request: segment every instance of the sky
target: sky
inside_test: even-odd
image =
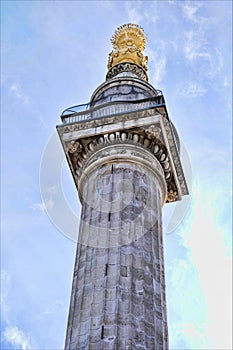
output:
[[[125,23],[133,22],[143,27],[147,35],[147,44],[145,52],[149,57],[148,69],[149,81],[154,87],[163,91],[169,115],[178,130],[183,146],[184,170],[189,183],[190,196],[179,204],[167,204],[163,209],[169,340],[171,350],[192,349],[220,350],[231,349],[231,265],[232,258],[231,223],[231,178],[232,58],[232,1],[175,1],[1,1],[1,225],[1,349],[17,349],[62,349],[64,345],[76,245],[49,216],[47,210],[55,206],[56,186],[60,184],[67,204],[77,219],[80,212],[79,200],[55,130],[61,112],[67,107],[88,102],[92,93],[105,79],[108,54],[111,50],[110,39],[116,28]],[[45,170],[50,182],[51,196],[44,201],[41,196],[43,185],[40,174]],[[43,163],[49,148],[52,152],[49,163]],[[63,214],[65,226],[70,229],[68,219]],[[174,224],[174,214],[179,220]]]

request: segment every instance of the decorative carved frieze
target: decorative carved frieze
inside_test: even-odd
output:
[[[144,69],[136,64],[127,62],[123,63],[120,63],[116,65],[115,65],[111,68],[109,70],[106,76],[106,80],[112,79],[113,78],[119,74],[123,72],[130,72],[137,75],[140,79],[142,79],[146,81],[148,81],[148,77]]]
[[[71,124],[58,126],[58,130],[68,161],[71,166],[76,184],[78,188],[78,182],[83,168],[88,158],[95,152],[101,148],[103,148],[110,144],[117,144],[121,143],[130,144],[136,144],[140,147],[147,149],[158,159],[162,166],[167,184],[168,193],[167,202],[172,202],[180,199],[182,195],[187,194],[187,187],[180,161],[179,152],[177,145],[176,135],[174,133],[172,124],[167,118],[166,114],[162,108],[153,108],[131,113],[120,114]]]
[[[68,152],[67,154],[77,177],[78,182],[85,167],[90,165],[102,157],[106,157],[110,155],[107,149],[105,153],[103,152],[97,156],[93,156],[98,150],[106,148],[111,144],[124,144],[124,148],[121,153],[127,154],[127,144],[135,145],[141,148],[146,149],[158,160],[162,168],[167,185],[168,193],[169,194],[167,200],[169,202],[174,201],[178,199],[178,195],[171,169],[170,161],[166,150],[159,139],[155,137],[159,137],[161,133],[160,128],[153,125],[143,133],[139,131],[128,130],[106,133],[103,135],[86,138],[80,140],[68,142],[67,148]],[[136,150],[134,151],[130,151],[129,155],[141,157]]]

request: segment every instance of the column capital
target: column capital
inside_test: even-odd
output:
[[[105,165],[119,165],[119,166],[123,164],[129,166],[134,164],[140,168],[143,172],[148,173],[155,178],[159,186],[161,199],[161,205],[162,207],[167,198],[167,186],[163,168],[160,162],[152,155],[150,151],[134,144],[124,143],[120,143],[116,144],[108,144],[106,147],[98,149],[88,158],[82,171],[79,182],[79,186],[78,190],[79,196],[81,203],[83,200],[83,186],[87,178],[89,178],[91,174],[96,172],[96,176],[101,173],[101,168]]]

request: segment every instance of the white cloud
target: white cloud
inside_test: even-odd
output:
[[[21,350],[27,350],[31,349],[35,350],[35,346],[34,346],[31,338],[25,335],[23,331],[16,326],[12,326],[12,320],[11,309],[9,305],[9,295],[8,297],[11,281],[11,277],[9,273],[5,270],[1,270],[1,304],[2,316],[2,320],[7,326],[2,334],[4,341],[14,347],[14,349]]]
[[[52,314],[58,310],[56,309],[62,308],[60,307],[64,307],[64,302],[59,300],[56,300],[53,304],[44,311],[44,314],[48,315]]]
[[[53,199],[51,198],[46,198],[48,199],[41,201],[43,202],[38,203],[34,203],[31,207],[34,211],[38,210],[44,212],[42,211],[50,210],[54,208],[54,204],[55,204]],[[43,188],[46,192],[47,196],[50,197],[54,197],[54,196],[57,191],[57,186],[53,185],[51,186],[49,186],[45,189],[43,186]]]
[[[4,320],[8,325],[9,323],[9,317],[10,307],[7,302],[9,288],[10,288],[11,277],[9,273],[7,271],[3,270],[1,270],[1,304],[2,316]]]
[[[138,24],[141,23],[145,23],[149,24],[150,23],[154,25],[160,18],[159,14],[158,5],[154,2],[150,2],[147,7],[140,1],[126,1],[124,6],[130,22]],[[157,87],[162,80],[163,80],[166,73],[166,66],[167,62],[166,55],[167,50],[165,40],[157,41],[157,51],[151,50],[149,46],[150,42],[146,47],[146,51],[145,53],[149,58],[149,64],[151,68],[150,71],[153,74],[150,74],[150,79],[151,83]]]
[[[227,254],[227,247],[224,240],[226,233],[222,223],[218,223],[218,215],[221,210],[221,203],[219,203],[219,194],[213,190],[210,194],[205,188],[195,186],[193,193],[193,201],[192,218],[179,233],[183,241],[183,246],[189,250],[189,258],[190,268],[193,264],[197,270],[201,288],[206,301],[207,312],[206,327],[206,335],[210,342],[209,349],[231,349],[231,302],[231,291],[232,287],[231,282],[231,259]],[[190,335],[190,329],[185,333]]]
[[[130,22],[137,24],[141,22],[143,18],[142,12],[141,14],[140,11],[138,11],[137,7],[136,7],[138,3],[140,6],[140,3],[130,1],[126,1],[125,5],[125,9],[129,19],[129,23]]]
[[[218,25],[218,18],[211,16],[205,17],[199,14],[198,10],[203,4],[197,1],[193,2],[188,1],[186,2],[180,2],[180,5],[182,12],[184,18],[190,21],[189,30],[186,29],[178,40],[182,45],[181,49],[183,51],[186,62],[190,67],[191,71],[197,69],[196,63],[197,65],[198,63],[200,76],[202,76],[202,81],[204,78],[213,79],[221,72],[224,65],[224,58],[222,53],[214,42],[211,42],[212,35],[209,35],[214,26]]]
[[[152,77],[153,85],[155,85],[155,87],[158,87],[159,83],[163,80],[166,73],[166,56],[162,56],[158,58],[154,64],[154,69],[155,71],[153,76]]]
[[[199,350],[205,349],[205,350],[209,349],[207,336],[206,335],[206,327],[204,323],[198,323],[200,322],[193,323],[191,322],[187,323],[181,322],[177,322],[177,323],[171,326],[170,330],[172,334],[172,344],[170,344],[171,348],[171,350],[174,350],[181,349],[179,344],[183,344],[184,340],[186,345],[185,349],[192,349]],[[181,348],[184,349],[184,347]]]
[[[156,52],[155,52],[151,49],[148,47],[146,51],[146,53],[149,57],[150,75],[149,79],[150,77],[151,84],[155,86],[156,89],[163,80],[167,72],[166,65],[167,67],[166,48],[166,43],[164,42],[158,42],[158,48]]]
[[[194,61],[195,59],[200,58],[209,60],[211,59],[211,55],[209,51],[207,51],[208,43],[206,39],[202,29],[200,28],[195,29],[197,30],[193,30],[185,31],[184,33],[185,39],[185,43],[184,48],[185,58],[190,61]]]
[[[226,75],[223,79],[223,81],[222,85],[225,87],[229,87],[230,85],[229,79]]]
[[[196,83],[198,82],[191,81],[184,85],[184,87],[182,89],[178,90],[178,95],[186,97],[199,97],[204,95],[207,91],[207,89],[202,86],[203,85]]]
[[[22,92],[21,88],[18,83],[14,83],[10,86],[10,90],[14,93],[15,97],[23,101],[24,104],[27,104],[29,99],[28,100],[28,96],[27,96]]]
[[[33,346],[32,345],[30,337],[26,336],[24,332],[17,327],[16,326],[12,326],[6,328],[3,333],[4,338],[7,343],[14,347],[14,349],[21,350],[27,350],[31,349],[35,350],[35,347]]]
[[[159,18],[160,18],[157,12],[157,7],[155,2],[149,3],[149,1],[147,5],[148,6],[144,6],[144,2],[138,1],[126,1],[125,4],[125,10],[130,22],[137,24],[144,22],[151,23],[156,23]]]
[[[197,268],[193,262],[191,256],[188,256],[187,259],[175,259],[169,268],[168,275],[170,278],[169,282],[171,286],[168,295],[169,304],[171,309],[170,329],[171,336],[170,343],[171,349],[177,349],[185,343],[187,347],[184,348],[197,349],[207,349],[208,343],[206,333],[206,309],[205,300],[202,295]],[[177,320],[175,315],[179,315]]]
[[[44,201],[40,203],[35,203],[32,205],[32,209],[35,211],[38,210],[43,212],[44,211],[52,209],[54,206],[54,201],[51,199],[46,200],[48,201]]]
[[[186,2],[182,2],[180,3],[182,11],[183,17],[188,20],[192,21],[196,21],[197,20],[196,16],[198,9],[202,6],[201,2],[195,1],[196,2],[187,1]]]
[[[209,43],[204,33],[199,29],[195,30],[197,31],[191,30],[184,33],[185,37],[184,52],[185,57],[188,63],[193,64],[198,61],[201,66],[199,68],[203,67],[205,71],[205,75],[210,78],[214,78],[218,73],[220,73],[224,65],[224,60],[221,52],[216,47],[212,47]]]

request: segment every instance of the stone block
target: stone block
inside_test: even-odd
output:
[[[103,344],[101,350],[117,350],[117,348],[115,344],[115,336],[111,337],[110,337],[106,339],[103,339],[102,344]]]
[[[103,315],[98,316],[92,317],[90,319],[90,329],[98,329],[102,326],[103,320]]]
[[[111,248],[110,250],[109,248],[108,263],[111,264],[117,264],[119,260],[119,248]]]
[[[155,330],[155,325],[151,323],[147,322],[149,320],[145,320],[144,325],[144,330],[147,335],[151,337],[153,337],[155,333],[156,329]]]
[[[122,266],[121,264],[120,269],[120,275],[123,277],[127,277],[127,266]]]
[[[105,295],[106,301],[113,300],[111,301],[116,301],[116,298],[117,290],[114,286],[114,288],[107,288],[105,291]]]
[[[103,302],[104,298],[104,289],[100,290],[95,290],[94,294],[93,292],[93,297],[91,301],[89,298],[89,303],[92,302],[94,304]]]
[[[132,278],[128,278],[120,276],[119,279],[119,283],[122,289],[127,289],[128,291],[131,287],[131,282],[132,284],[131,279]]]
[[[102,303],[96,304],[92,304],[91,309],[91,316],[98,316],[102,314],[103,313],[104,305],[102,301],[100,302]]]
[[[108,250],[105,248],[97,248],[96,251],[96,257],[106,257],[108,254]]]
[[[88,334],[89,328],[90,320],[86,320],[88,321],[80,322],[79,321],[78,328],[78,333],[79,335],[83,335]]]
[[[112,313],[116,312],[116,308],[117,306],[115,301],[105,301],[104,309],[106,313]]]
[[[107,325],[113,325],[117,323],[116,321],[117,317],[116,313],[114,312],[115,313],[111,313],[107,312],[109,313],[105,313],[104,318],[104,324]]]
[[[84,309],[80,309],[79,311],[79,315],[78,319],[80,319],[79,322],[81,321],[85,321],[89,319],[90,317],[90,305],[88,308]]]
[[[103,350],[101,343],[97,341],[98,342],[89,342],[88,346],[89,347],[84,350]],[[75,349],[78,350],[80,349]]]
[[[143,304],[143,303],[139,304],[133,304],[132,307],[132,313],[137,317],[141,317],[143,314],[143,309],[144,311]]]
[[[90,305],[92,302],[92,295],[88,296],[85,296],[83,295],[81,303],[81,309],[87,309]]]
[[[101,279],[94,279],[93,283],[94,289],[95,290],[100,288],[104,288],[105,286],[105,279],[103,278],[99,278]]]
[[[114,276],[116,278],[119,272],[119,265],[117,264],[109,264],[111,263],[107,264],[107,275],[110,276]]]
[[[78,335],[76,338],[75,336],[76,346],[75,350],[76,349],[77,349],[78,346],[78,349],[83,348],[85,348],[87,346],[88,342],[88,334],[83,334],[85,335]],[[72,340],[73,338],[73,331],[72,333]]]
[[[106,279],[106,287],[108,288],[112,288],[116,287],[117,283],[115,276],[108,276],[107,274]]]
[[[151,337],[146,334],[145,335],[145,345],[146,349],[157,350],[157,346],[156,341],[154,335]]]
[[[144,278],[144,270],[141,268],[137,268],[134,266],[133,265],[132,273],[133,277],[132,275],[133,279],[138,280],[143,280]]]
[[[96,329],[92,329],[92,330],[89,335],[89,342],[92,343],[96,343],[101,341],[102,329],[102,327]]]
[[[96,266],[95,270],[94,274],[95,272],[95,279],[103,278],[105,275],[105,264],[101,265],[103,266],[97,268]]]
[[[114,339],[116,332],[116,325],[104,325],[103,332],[104,338],[110,338],[112,337]]]
[[[119,300],[118,303],[119,314],[120,313],[129,313],[130,311],[130,303],[126,302],[123,302]]]

